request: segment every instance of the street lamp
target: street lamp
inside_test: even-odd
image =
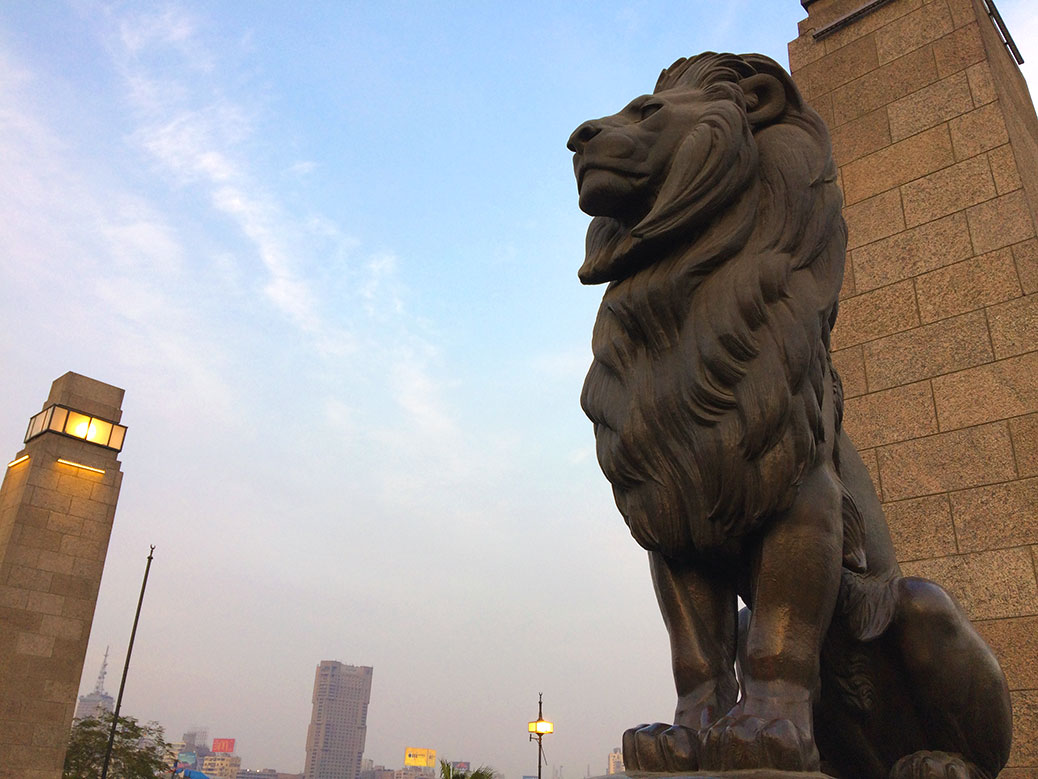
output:
[[[538,746],[538,779],[541,779],[542,758],[544,757],[542,741],[543,735],[554,733],[554,727],[553,723],[544,719],[542,709],[542,693],[539,693],[538,710],[538,716],[537,720],[528,722],[529,740],[532,741],[536,739]]]
[[[82,439],[119,452],[122,447],[126,429],[123,425],[58,404],[52,404],[31,418],[24,440],[26,442],[45,432],[52,431],[71,437]]]

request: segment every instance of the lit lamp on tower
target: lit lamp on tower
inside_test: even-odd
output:
[[[538,746],[538,779],[541,779],[542,765],[544,755],[543,750],[542,739],[544,735],[553,733],[554,729],[553,723],[544,719],[542,709],[542,693],[539,693],[538,710],[538,716],[537,720],[528,722],[529,740],[532,741],[536,739]]]

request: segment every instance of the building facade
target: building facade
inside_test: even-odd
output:
[[[625,767],[623,759],[622,749],[618,747],[612,750],[608,755],[607,770],[607,775],[620,774],[625,773]]]
[[[1004,777],[1034,777],[1038,772],[1038,398],[1038,119],[1006,31],[991,0],[801,0],[808,14],[789,50],[791,73],[807,99],[829,124],[845,200],[844,213],[848,226],[848,261],[838,320],[832,335],[833,359],[844,381],[846,429],[861,451],[883,503],[903,572],[937,580],[958,599],[999,658],[1012,692],[1014,745]]]
[[[60,779],[102,573],[122,478],[118,456],[126,429],[120,424],[123,390],[71,372],[54,381],[42,411],[31,418],[22,449],[8,462],[0,493],[0,715],[0,779]]]
[[[313,709],[307,736],[304,778],[309,779],[358,779],[361,768],[366,735],[366,722],[373,668],[348,665],[335,661],[322,661],[316,669],[313,696]]]
[[[237,779],[241,766],[241,757],[233,754],[221,753],[207,756],[202,761],[202,772],[212,779]]]

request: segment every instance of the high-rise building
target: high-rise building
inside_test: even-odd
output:
[[[367,708],[369,703],[372,673],[372,667],[346,665],[336,661],[322,661],[317,668],[314,683],[312,716],[307,735],[304,778],[309,779],[358,779],[365,745]]]
[[[196,726],[191,730],[184,733],[182,739],[185,745],[185,750],[196,755],[199,767],[204,757],[209,756],[212,752],[207,728]]]
[[[108,648],[106,650],[100,671],[94,689],[91,693],[79,697],[74,717],[77,720],[93,717],[98,719],[104,712],[111,713],[114,709],[114,700],[104,689],[104,682],[107,671]]]
[[[622,750],[618,747],[612,750],[608,756],[608,762],[607,775],[620,774],[625,772],[625,767],[623,759]]]

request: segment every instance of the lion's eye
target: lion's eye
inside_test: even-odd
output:
[[[640,118],[645,119],[658,111],[663,107],[661,103],[647,103],[640,108]]]

